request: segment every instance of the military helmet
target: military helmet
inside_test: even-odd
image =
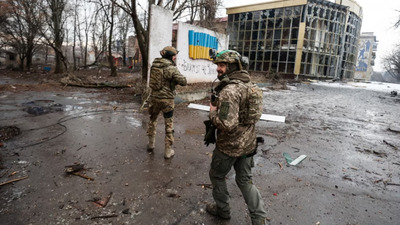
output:
[[[160,55],[163,56],[173,56],[177,54],[178,54],[179,51],[175,50],[177,49],[171,46],[167,46],[163,48],[161,52],[160,50]]]
[[[229,50],[225,50],[220,52],[215,56],[215,58],[213,61],[213,63],[217,64],[218,63],[236,63],[240,64],[241,56],[237,51]]]

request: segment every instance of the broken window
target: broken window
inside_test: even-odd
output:
[[[299,27],[300,22],[300,18],[298,17],[294,17],[292,20],[292,27]]]
[[[283,24],[283,19],[281,18],[277,18],[275,24],[275,28],[282,28]]]
[[[283,17],[283,9],[282,8],[278,8],[277,10],[276,8],[276,15],[274,16],[279,17]]]
[[[291,19],[289,18],[284,18],[283,22],[284,20],[283,27],[286,28],[290,28],[291,26]]]
[[[274,27],[274,20],[272,19],[268,19],[268,29],[273,29]]]
[[[292,16],[292,8],[290,7],[286,8],[284,10],[285,17],[289,17]]]

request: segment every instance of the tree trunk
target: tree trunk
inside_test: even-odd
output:
[[[76,45],[77,25],[78,27],[77,20],[77,0],[76,0],[75,4],[74,17],[74,21],[73,38],[73,47],[72,51],[73,61],[73,69],[74,71],[77,70],[77,66],[76,51],[75,49]]]
[[[62,21],[61,23],[62,18],[62,14],[64,10],[65,4],[62,0],[60,1],[52,0],[52,14],[51,16],[54,27],[53,29],[54,37],[54,44],[53,48],[55,51],[55,56],[56,60],[55,71],[56,74],[65,72],[64,71],[63,60],[64,58],[61,51],[62,47],[63,40]]]
[[[113,77],[116,77],[117,75],[116,67],[114,61],[114,59],[112,55],[112,46],[114,22],[114,2],[112,2],[111,7],[111,12],[110,16],[111,16],[109,36],[108,50],[109,54],[109,62],[111,69],[111,74],[109,74]]]
[[[61,42],[58,40],[56,40],[55,45],[55,63],[55,74],[64,73],[64,68],[62,60],[63,59],[62,52],[61,52],[57,50],[56,49],[61,49],[62,47],[62,42]]]
[[[127,63],[126,62],[126,53],[127,55],[126,50],[126,46],[124,42],[123,47],[122,54],[122,58],[124,67],[126,67]]]
[[[25,69],[24,65],[25,57],[21,55],[19,56],[20,62],[19,66],[20,70],[20,71],[24,71],[24,67]]]
[[[28,46],[28,48],[26,54],[26,69],[29,71],[30,70],[32,66],[33,53],[33,49],[34,47],[32,42],[32,45]]]

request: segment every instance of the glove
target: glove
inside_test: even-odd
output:
[[[208,121],[204,121],[204,123],[206,127],[206,133],[204,139],[205,145],[208,146],[211,142],[211,144],[215,144],[216,142],[216,135],[215,130],[216,132],[216,127],[214,126],[210,120],[206,120]]]

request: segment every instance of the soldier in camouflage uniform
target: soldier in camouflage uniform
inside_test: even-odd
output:
[[[174,99],[176,94],[175,87],[177,85],[185,86],[187,82],[186,78],[180,73],[176,66],[175,62],[178,51],[173,47],[167,45],[160,53],[163,58],[156,58],[153,62],[152,66],[161,68],[163,69],[162,84],[162,88],[159,90],[152,90],[149,103],[149,108],[150,120],[148,126],[147,135],[149,139],[147,147],[149,152],[153,152],[155,145],[155,140],[158,114],[159,115],[162,111],[165,123],[165,151],[164,158],[169,159],[175,154],[172,148],[173,142],[174,144],[173,127]]]
[[[255,124],[243,124],[239,116],[246,111],[245,105],[247,93],[247,89],[244,85],[240,85],[241,82],[245,83],[250,82],[250,77],[247,71],[242,69],[241,56],[237,51],[226,50],[217,54],[214,62],[217,66],[219,84],[216,88],[217,97],[216,101],[210,104],[210,108],[209,117],[212,123],[217,129],[217,134],[216,147],[213,153],[209,174],[213,187],[212,192],[215,204],[207,204],[206,210],[211,214],[226,219],[230,219],[230,207],[228,202],[229,198],[225,177],[233,166],[236,173],[236,182],[242,193],[248,208],[253,225],[265,224],[267,215],[263,207],[263,200],[257,188],[253,185],[251,177],[251,168],[254,167],[253,154],[257,148],[255,128]]]

